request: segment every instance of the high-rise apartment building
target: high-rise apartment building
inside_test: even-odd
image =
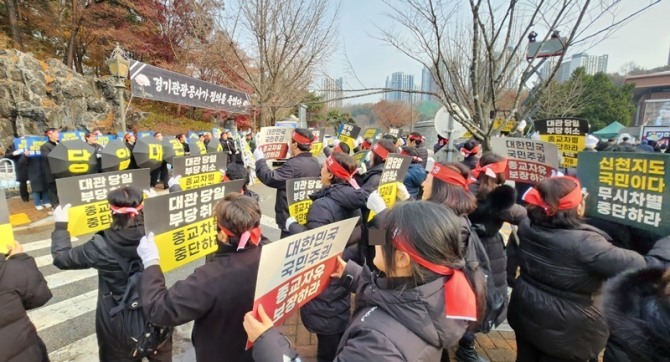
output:
[[[338,108],[342,107],[343,87],[343,78],[338,78],[334,79],[330,77],[325,77],[322,81],[322,85],[319,94],[327,101],[326,104],[329,108]]]
[[[437,93],[438,86],[434,79],[432,75],[431,69],[424,67],[422,71],[421,82],[421,91],[426,92],[430,92]],[[423,101],[430,101],[435,99],[436,97],[432,96],[428,94],[422,94],[417,98]]]
[[[593,75],[600,72],[606,73],[608,64],[608,55],[592,56],[585,53],[574,54],[570,59],[563,61],[560,65],[554,79],[558,81],[564,81],[569,80],[573,72],[580,67],[584,68],[586,73],[590,75]],[[540,71],[543,80],[547,80],[557,63],[557,59],[551,58],[546,60]]]
[[[393,72],[386,80],[386,88],[395,90],[384,94],[384,99],[388,101],[395,101],[414,102],[418,100],[417,94],[404,92],[402,90],[417,90],[418,88],[415,84],[414,79],[414,75],[408,74],[401,72]]]

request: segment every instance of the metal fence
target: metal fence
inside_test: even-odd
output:
[[[4,158],[0,160],[0,189],[13,191],[17,191],[19,187],[19,183],[16,178],[16,171],[14,162],[10,159]]]

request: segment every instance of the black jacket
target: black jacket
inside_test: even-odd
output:
[[[426,150],[425,146],[421,146],[416,148],[422,161],[420,163],[421,166],[424,170],[426,167],[427,161],[429,156],[428,153],[427,148]]]
[[[515,204],[516,195],[515,191],[512,187],[505,185],[501,185],[489,193],[484,200],[478,200],[477,209],[469,215],[473,230],[477,233],[485,249],[490,261],[490,266],[495,285],[499,292],[504,298],[506,304],[508,300],[507,279],[507,263],[504,240],[500,233],[502,227],[505,221],[514,224],[518,224],[522,219],[526,217],[526,209],[520,206]],[[473,184],[471,190],[475,195],[478,190],[478,184]],[[498,324],[503,321],[505,317],[504,310],[497,321]]]
[[[643,267],[647,262],[656,264],[670,260],[670,239],[661,239],[646,257],[635,252],[615,247],[611,244],[607,235],[600,230],[584,224],[575,229],[550,229],[531,224],[530,219],[525,219],[520,223],[518,233],[520,240],[519,252],[520,274],[512,293],[508,314],[508,320],[518,339],[524,339],[546,354],[563,359],[585,360],[595,358],[605,346],[608,336],[608,329],[600,310],[600,290],[604,281],[627,269]]]
[[[275,200],[275,216],[277,224],[280,230],[284,230],[286,221],[289,217],[287,196],[286,195],[286,181],[292,179],[307,177],[319,177],[321,170],[318,160],[309,152],[302,152],[286,161],[282,166],[275,170],[269,169],[266,159],[256,160],[256,174],[260,181],[267,186],[277,189]]]
[[[44,184],[47,185],[50,183],[54,183],[55,179],[51,172],[50,166],[49,165],[48,156],[53,149],[57,146],[57,143],[50,141],[48,141],[40,147],[40,151],[41,155],[40,160],[41,172]]]
[[[369,193],[371,193],[378,188],[381,177],[382,171],[383,173],[384,164],[380,164],[374,166],[367,171],[362,177],[359,183],[363,189]]]
[[[669,280],[663,280],[663,274],[668,269],[660,268],[648,268],[622,274],[609,281],[604,289],[604,313],[610,330],[611,338],[615,338],[623,344],[625,355],[617,356],[617,361],[650,362],[668,361],[670,357],[670,297],[664,289],[670,284]]]
[[[19,362],[30,361],[40,362],[49,360],[46,347],[38,335],[35,327],[25,311],[43,306],[51,299],[52,295],[42,274],[37,267],[34,258],[24,253],[20,253],[7,260],[4,254],[0,254],[0,339],[2,346],[0,350],[0,361],[7,362]]]
[[[127,142],[125,142],[126,147],[127,147],[131,154],[129,168],[128,166],[129,171],[131,169],[136,169],[138,168],[137,165],[133,152],[135,144],[131,144]]]
[[[417,287],[403,290],[393,290],[388,288],[388,279],[374,279],[369,269],[349,261],[344,273],[353,277],[351,290],[356,292],[357,305],[366,305],[354,317],[344,333],[339,345],[335,361],[359,362],[380,361],[439,361],[443,349],[454,346],[466,331],[467,321],[446,318],[444,312],[444,278],[440,278]],[[259,362],[281,361],[283,354],[294,360],[298,357],[296,351],[291,349],[287,342],[276,329],[272,328],[257,339],[253,347],[254,361]]]
[[[476,155],[473,155],[466,157],[460,162],[471,170],[475,169],[477,164],[479,161],[479,157]]]
[[[47,192],[47,185],[42,174],[42,156],[37,157],[26,157],[27,162],[28,174],[28,179],[30,182],[31,192]]]
[[[11,159],[13,161],[15,166],[16,180],[20,182],[26,182],[28,179],[28,158],[23,152],[18,155],[12,155],[15,150],[14,143],[11,143],[8,147],[5,152],[5,158]]]
[[[96,234],[87,242],[73,248],[71,244],[70,234],[67,230],[67,223],[57,222],[53,231],[51,252],[53,257],[53,264],[61,270],[94,268],[98,270],[98,277],[99,291],[96,312],[96,332],[101,355],[104,359],[127,358],[134,345],[126,333],[123,323],[117,318],[109,317],[109,310],[119,302],[127,287],[128,277],[127,271],[123,270],[116,255],[124,258],[128,262],[137,261],[141,262],[136,250],[140,240],[144,234],[144,228],[142,224],[117,231],[110,228]],[[101,286],[104,282],[112,295],[104,295]],[[171,349],[169,343],[165,348]]]
[[[175,326],[194,320],[192,338],[197,362],[253,361],[250,351],[245,351],[247,336],[242,326],[245,313],[253,309],[254,294],[261,252],[261,247],[255,247],[250,244],[243,250],[236,251],[236,241],[234,245],[220,244],[211,261],[198,268],[185,279],[177,282],[170,289],[166,288],[163,274],[159,266],[151,266],[144,271],[141,278],[141,296],[146,317],[150,321],[158,325]],[[263,237],[261,246],[269,241]]]
[[[306,226],[295,223],[290,226],[289,231],[292,235],[300,232],[361,215],[360,208],[365,206],[368,194],[363,188],[356,190],[349,184],[334,184],[309,196],[313,201],[308,213]],[[312,333],[327,334],[336,334],[344,331],[349,321],[350,313],[350,292],[337,280],[332,280],[327,288],[315,298],[300,309],[301,319],[306,328]],[[348,244],[352,246],[350,250],[345,251],[345,260],[357,255],[355,248],[358,240],[350,240]]]

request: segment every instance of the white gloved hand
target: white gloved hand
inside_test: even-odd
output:
[[[264,159],[265,157],[264,153],[263,152],[260,148],[261,147],[258,147],[254,150],[253,155],[256,161],[257,160]]]
[[[181,178],[181,175],[177,175],[172,177],[168,180],[168,187],[170,188],[175,185],[178,185]]]
[[[435,159],[431,157],[428,157],[426,164],[426,168],[424,169],[428,172],[431,172],[433,168],[435,163]]]
[[[370,210],[374,211],[377,215],[378,214],[387,208],[384,200],[378,192],[377,189],[370,194],[366,203],[366,207]]]
[[[18,149],[14,151],[13,150],[12,155],[16,156],[24,152],[22,151],[24,150]]]
[[[69,210],[71,206],[71,204],[66,204],[65,206],[59,205],[53,210],[54,223],[55,222],[66,222],[66,224],[69,220]]]
[[[236,155],[240,153],[239,149],[238,151],[237,149],[235,152]]]
[[[401,201],[405,201],[410,199],[410,195],[405,185],[401,182],[396,182],[397,191],[396,196],[397,199]]]
[[[96,156],[96,158],[101,158],[101,154],[99,153],[97,153]]]
[[[154,235],[152,231],[149,234],[142,237],[137,248],[137,254],[142,260],[145,269],[150,266],[159,264],[159,252],[154,240]]]
[[[296,223],[297,223],[297,220],[293,217],[289,217],[286,221],[285,226],[285,230],[288,231],[291,224]]]
[[[364,162],[363,162],[358,169],[358,173],[359,175],[363,175],[367,172],[367,168]]]
[[[156,189],[151,188],[149,189],[147,189],[143,190],[143,194],[145,195],[145,198],[150,198],[158,195],[155,190]]]

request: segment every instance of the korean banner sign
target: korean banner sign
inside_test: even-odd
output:
[[[337,268],[337,256],[342,253],[357,221],[357,217],[330,224],[303,232],[263,246],[258,269],[253,308],[254,312],[258,309],[258,305],[262,305],[275,325],[280,325],[303,305],[321,293],[329,284],[330,276]]]
[[[246,113],[250,103],[250,95],[180,74],[139,62],[131,60],[129,71],[130,75],[132,96],[142,98],[202,108],[226,111],[232,113]]]
[[[306,177],[308,178],[291,179],[286,181],[286,190],[289,213],[290,216],[295,218],[299,224],[303,225],[306,224],[308,211],[313,201],[309,197],[311,194],[323,188],[319,177]]]
[[[16,150],[21,150],[28,152],[28,157],[37,157],[41,155],[40,150],[41,146],[47,142],[47,137],[43,136],[24,136],[26,137],[15,138],[13,142]]]
[[[221,183],[196,189],[156,196],[146,199],[144,209],[145,231],[154,233],[157,247],[159,251],[161,269],[166,272],[188,263],[213,252],[218,249],[216,239],[217,229],[214,218],[213,211],[216,204],[228,194],[232,192],[240,192],[245,180],[236,180],[231,182]]]
[[[6,198],[4,190],[0,190],[0,254],[7,254],[9,247],[14,245],[14,239],[12,226],[10,222],[9,216],[9,212]]]
[[[389,128],[389,132],[388,133],[393,136],[397,138],[403,137],[402,136],[402,129],[394,128]]]
[[[586,201],[587,215],[591,217],[600,218],[656,232],[665,235],[670,234],[670,195],[668,195],[667,186],[670,182],[670,172],[666,172],[670,166],[670,159],[666,154],[648,153],[583,152],[579,154],[579,160],[577,172],[579,179],[590,194]]]
[[[563,162],[560,167],[577,167],[577,154],[584,150],[585,146],[585,137],[589,130],[589,121],[582,119],[560,118],[562,119],[553,119],[534,121],[535,130],[540,133],[540,140],[556,144],[563,157]]]
[[[364,139],[369,139],[373,140],[377,139],[378,136],[381,136],[381,129],[377,128],[368,128],[366,129],[365,130],[363,136]]]
[[[180,185],[183,190],[188,190],[211,185],[221,182],[222,176],[220,170],[225,169],[227,157],[222,153],[212,153],[210,154],[196,155],[192,156],[176,157],[173,160],[173,175],[181,175]]]
[[[670,127],[656,126],[644,126],[642,133],[642,138],[649,141],[653,141],[657,142],[659,146],[665,144],[666,146],[670,146]]]
[[[283,159],[287,158],[288,146],[291,140],[294,129],[289,127],[262,127],[258,135],[258,143],[257,147],[263,151],[266,159]]]
[[[390,154],[385,163],[381,176],[378,188],[378,191],[384,200],[387,207],[392,208],[395,203],[397,195],[397,187],[396,182],[403,182],[413,157],[395,154]],[[374,217],[374,212],[370,211],[369,221]]]
[[[114,135],[98,135],[97,138],[97,143],[102,146],[104,147],[105,146],[109,143],[109,141],[117,139],[118,138]]]
[[[508,180],[518,182],[532,184],[536,184],[544,179],[555,175],[558,167],[558,149],[556,145],[548,142],[536,141],[524,138],[499,137],[491,139],[491,143],[493,152],[508,158],[508,168],[506,172],[506,176]]]
[[[345,142],[350,148],[352,151],[355,147],[355,142],[359,135],[361,130],[361,128],[353,124],[344,123],[340,125],[338,132],[338,138],[341,142]]]
[[[85,133],[81,131],[69,131],[65,132],[60,132],[59,135],[59,141],[65,141],[78,140],[85,141],[84,137]]]
[[[150,180],[149,169],[138,169],[79,176],[56,179],[59,200],[62,205],[70,204],[68,229],[72,235],[77,236],[96,232],[108,228],[111,224],[111,214],[107,200],[107,196],[109,192],[120,187],[133,186],[141,190],[149,188]]]
[[[364,150],[356,153],[352,156],[356,162],[357,167],[360,167],[363,162],[367,159],[368,155],[371,151],[369,150]]]
[[[317,129],[310,129],[310,130],[313,134],[315,136],[315,140],[312,144],[312,146],[311,151],[313,156],[316,157],[320,156],[323,150],[324,144],[325,128],[319,128]]]

